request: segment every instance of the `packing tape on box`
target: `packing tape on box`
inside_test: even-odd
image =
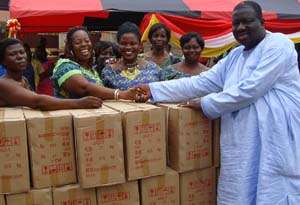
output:
[[[12,190],[11,186],[12,186],[11,180],[11,176],[5,175],[7,176],[2,176],[1,179],[1,188],[2,192],[7,193],[8,193]]]
[[[4,195],[0,195],[0,205],[6,205]]]
[[[145,154],[145,159],[144,157],[145,162],[142,167],[144,168],[142,168],[143,172],[143,176],[149,176],[150,172],[149,163],[148,159]],[[150,112],[148,111],[143,111],[142,118],[142,124],[145,125],[149,124],[150,120]],[[145,140],[144,138],[143,140]]]
[[[125,192],[126,190],[126,182],[125,184],[121,184],[115,185],[118,192]]]
[[[165,187],[166,185],[166,174],[164,175],[158,176],[157,179],[157,186],[160,187]]]
[[[6,132],[5,127],[5,122],[3,121],[1,122],[0,123],[0,137],[5,137]],[[3,120],[4,119],[5,111],[4,110],[0,110],[0,120]]]
[[[165,191],[166,183],[166,175],[160,175],[162,176],[157,176],[156,181],[156,189],[160,191],[158,192],[163,192]],[[157,198],[155,199],[159,201],[160,200],[161,200],[159,196],[158,198],[155,194],[153,198]],[[164,193],[162,193],[157,194],[160,196],[160,195],[161,194],[161,196],[164,196]]]
[[[54,136],[53,133],[53,129],[54,125],[53,120],[51,117],[51,114],[48,112],[43,112],[43,116],[45,117],[44,121],[45,119],[44,126],[46,135],[45,139],[47,140],[45,141],[52,141]]]
[[[82,193],[81,195],[79,189],[81,189],[80,186],[76,187],[78,186],[72,188],[67,191],[68,195],[68,199],[71,201],[75,199],[80,199],[82,197]]]
[[[122,195],[126,193],[127,189],[126,190],[126,185],[124,184],[118,184],[117,186],[116,184],[116,189],[119,196],[119,193],[123,194]],[[129,198],[128,198],[123,199],[122,197],[122,201],[118,201],[121,203],[119,204],[126,202],[130,200],[131,194],[129,194]]]
[[[51,174],[50,176],[50,180],[52,185],[59,185],[60,179],[59,181],[58,175],[54,173],[55,174]]]
[[[11,191],[11,185],[12,187],[11,180],[11,176],[9,175],[5,175],[1,177],[1,188],[2,192],[7,192],[7,193]],[[0,138],[2,138],[6,137],[6,134],[5,121],[1,121],[3,122],[0,122]],[[5,112],[6,111],[2,110],[0,112],[0,119],[4,119]],[[4,147],[5,145],[5,141],[4,139],[1,143],[2,145],[2,142]],[[1,168],[4,169],[4,167]]]
[[[45,133],[46,133],[45,140],[50,143],[51,142],[54,140],[54,121],[50,112],[43,112],[43,116],[45,117],[44,121],[44,125]],[[58,185],[59,183],[59,179],[56,173],[51,174],[51,173],[49,174],[50,180],[52,185]]]
[[[103,165],[105,166],[102,166],[100,171],[99,174],[101,184],[107,184],[108,182],[109,174],[109,170],[107,166],[108,165]],[[103,132],[104,134],[104,120],[98,117],[96,119],[96,133],[101,132],[99,133]],[[103,134],[103,141],[105,140],[105,136]]]
[[[100,173],[99,171],[100,176],[100,180],[101,184],[107,184],[108,182],[109,174],[109,170],[107,166],[102,166],[101,169]]]
[[[35,205],[35,201],[33,192],[29,192],[25,194],[26,204],[27,205]]]
[[[190,150],[193,154],[194,151],[195,157],[192,156],[192,159],[190,159],[192,165],[193,164],[192,170],[193,169],[194,169],[198,167],[199,167],[199,163],[200,163],[198,158],[196,157],[197,153],[197,150],[195,150],[195,147],[192,148],[192,150],[190,146],[188,150],[188,153]],[[200,116],[195,116],[195,112],[197,112],[198,111],[193,111],[195,110],[188,108],[190,109],[185,109],[186,111],[184,112],[188,113],[189,117],[188,118],[190,123],[191,121],[191,124],[194,124],[196,118],[197,120],[197,117],[202,117]],[[190,137],[191,135],[193,136],[194,129],[196,129],[200,126],[194,126],[189,130],[190,133]],[[195,146],[195,143],[190,141],[189,143],[191,147],[192,146]],[[199,121],[197,121],[195,122],[199,125]],[[192,139],[190,138],[192,137],[188,138],[188,139]],[[201,154],[200,152],[199,154]]]
[[[193,160],[193,169],[198,168],[200,164],[201,159],[200,155],[201,157],[202,153],[198,153],[198,151],[199,150],[195,150],[195,156],[196,154],[195,158]],[[191,113],[191,119],[190,119],[191,121],[196,119],[197,116],[193,116],[193,112],[198,112],[193,110],[192,110],[190,111]],[[198,126],[196,126],[197,128],[201,126],[198,124],[201,124],[199,123],[201,122],[197,121]],[[200,117],[200,113],[199,111],[199,116],[198,116],[200,119],[201,115]],[[199,157],[197,157],[196,158],[197,154],[199,154]],[[194,144],[193,142],[192,144]]]

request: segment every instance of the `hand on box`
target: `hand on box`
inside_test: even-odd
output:
[[[202,112],[201,103],[201,98],[197,98],[192,100],[179,104],[179,106],[184,107],[186,107],[197,110]]]
[[[96,97],[90,96],[86,96],[88,97],[79,98],[81,99],[76,100],[76,104],[75,107],[78,108],[88,108],[86,109],[93,108],[98,108],[102,106],[102,99]]]

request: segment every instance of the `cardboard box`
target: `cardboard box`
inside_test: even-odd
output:
[[[52,197],[52,192],[50,188],[46,188],[48,189],[38,189],[30,190],[29,192],[25,193],[9,195],[6,196],[7,204],[8,205],[51,205],[53,204]]]
[[[215,168],[207,168],[209,169],[204,169],[200,170],[192,171],[180,174],[180,195],[181,205],[214,205],[215,203]]]
[[[122,112],[123,127],[123,131],[125,139],[126,155],[126,171],[128,180],[134,180],[164,174],[166,169],[166,153],[165,130],[165,116],[162,108],[146,104],[130,103],[110,101],[103,104],[105,105]]]
[[[0,195],[0,205],[6,205],[5,200],[5,199],[4,195]]]
[[[183,172],[193,170],[209,167],[212,165],[212,127],[211,122],[203,115],[199,112],[189,108],[180,107],[176,104],[162,104],[159,106],[168,107],[168,114],[169,112],[168,121],[168,144],[169,158],[168,165],[175,170],[179,172]]]
[[[131,182],[127,182],[123,184],[120,184],[111,186],[103,187],[99,187],[97,190],[97,199],[98,205],[138,205],[140,204],[139,195],[138,183],[137,181],[133,181]]]
[[[221,124],[221,120],[219,119],[217,119],[213,121],[213,165],[216,167],[220,167],[220,142]]]
[[[17,193],[29,191],[30,187],[29,169],[26,128],[25,120],[21,109],[7,108],[0,108],[0,169],[0,193]]]
[[[35,110],[24,109],[24,114],[26,119],[29,144],[31,168],[33,187],[38,189],[53,186],[58,186],[72,183],[76,183],[76,169],[74,149],[73,131],[72,122],[72,117],[68,111],[59,111],[43,112]]]
[[[75,133],[79,182],[82,188],[98,187],[99,186],[116,184],[125,182],[124,156],[123,147],[122,125],[121,120],[121,113],[106,107],[103,107],[99,109],[89,110],[75,110],[71,112],[73,116]]]
[[[169,168],[167,168],[167,170],[165,174],[160,176],[151,177],[146,179],[142,179],[140,182],[141,191],[142,205],[178,205],[180,204],[179,193],[179,174],[175,171]]]
[[[80,188],[80,185],[76,184],[72,185],[67,185],[62,187],[56,188],[53,189],[53,205],[97,205],[96,198],[96,190],[93,188],[88,189],[84,189]]]

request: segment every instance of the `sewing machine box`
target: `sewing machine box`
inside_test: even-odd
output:
[[[67,185],[53,189],[53,205],[97,205],[96,196],[96,190],[93,188],[85,189],[81,188],[79,184],[73,184],[71,185]]]
[[[88,188],[121,183],[125,182],[124,156],[123,147],[123,141],[121,117],[121,113],[104,106],[99,109],[75,110],[71,111],[73,117],[75,134],[77,155],[78,172],[79,182],[82,188]]]
[[[134,180],[164,174],[166,169],[166,153],[165,130],[165,116],[164,111],[160,108],[152,105],[123,102],[109,101],[104,103],[104,105],[108,106],[122,113],[123,131],[125,139],[125,146],[126,166],[127,180]]]
[[[164,175],[156,176],[145,179],[140,180],[141,194],[142,201],[142,205],[178,205],[180,204],[179,193],[179,174],[175,171],[169,168],[167,168],[166,172]]]
[[[28,191],[30,192],[25,193],[9,195],[6,195],[7,205],[53,205],[52,196],[52,192],[51,188],[48,188],[44,189],[35,189]]]
[[[45,112],[34,110],[24,109],[24,113],[27,125],[27,129],[30,154],[31,170],[33,187],[38,189],[53,186],[58,186],[72,183],[76,183],[76,169],[74,149],[72,118],[71,114],[67,111],[55,111]]]
[[[9,193],[18,193],[25,192],[30,190],[29,165],[27,143],[26,126],[24,117],[22,109],[12,108],[0,108],[0,170],[0,194]]]
[[[123,184],[120,184],[111,186],[101,187],[97,188],[97,200],[99,205],[140,205],[138,181],[130,181],[132,182],[127,182]]]
[[[202,114],[198,111],[185,107],[181,107],[176,104],[158,104],[165,109],[168,109],[168,138],[168,165],[175,170],[179,172],[184,172],[197,169],[206,168],[212,166],[212,123]]]
[[[180,175],[180,197],[181,205],[192,205],[196,204],[207,205],[215,205],[216,192],[215,181],[215,168],[206,168],[208,169],[204,169],[182,173]]]

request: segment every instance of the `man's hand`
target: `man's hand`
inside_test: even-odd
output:
[[[186,107],[197,110],[202,112],[201,103],[201,98],[197,98],[192,100],[191,100],[181,104],[179,104],[179,106],[184,107]]]

